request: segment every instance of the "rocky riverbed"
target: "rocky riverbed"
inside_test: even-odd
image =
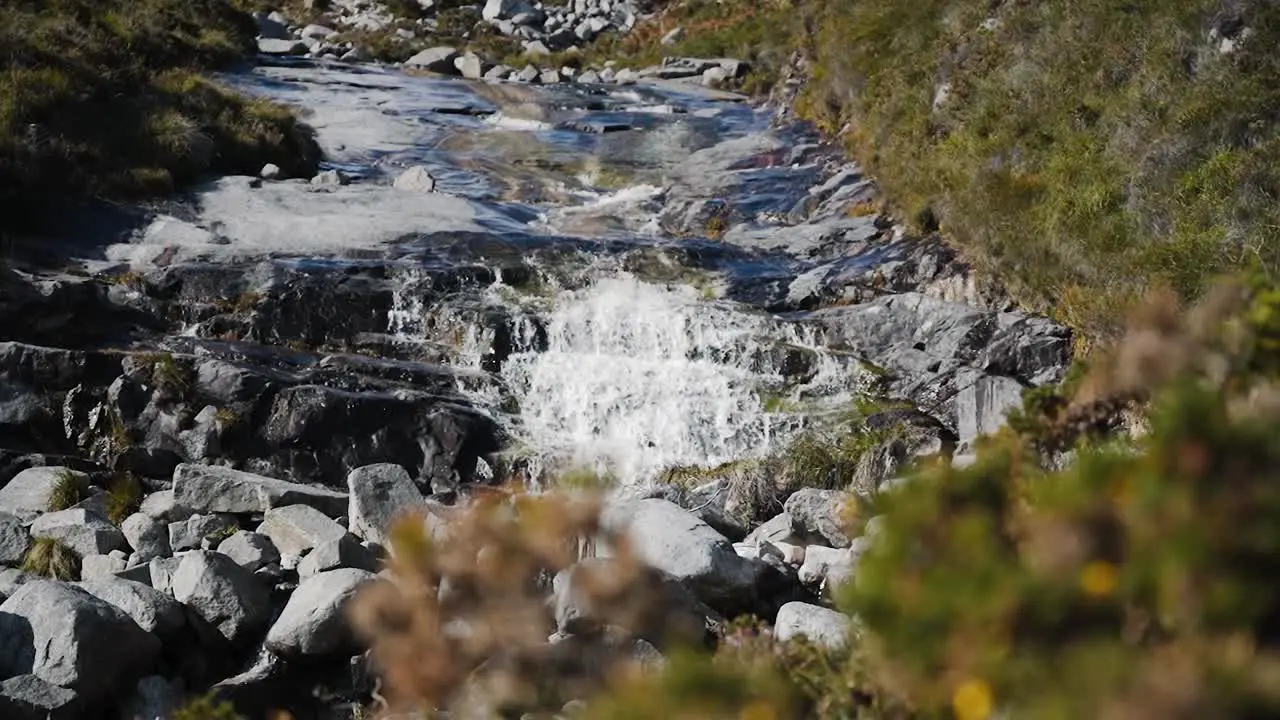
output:
[[[1061,378],[1071,342],[1063,327],[1017,311],[980,286],[955,252],[934,238],[915,238],[875,211],[876,189],[862,171],[805,128],[771,123],[772,115],[738,96],[652,74],[627,85],[587,82],[540,84],[442,77],[326,59],[273,59],[228,83],[303,108],[328,159],[316,177],[225,177],[160,206],[70,209],[58,237],[23,239],[0,277],[0,558],[0,704],[5,718],[162,717],[187,693],[214,687],[250,718],[283,706],[297,718],[344,717],[370,698],[372,674],[344,629],[341,606],[359,586],[375,579],[390,517],[409,506],[447,514],[481,487],[513,482],[540,488],[568,469],[587,467],[617,480],[615,499],[645,562],[682,584],[711,613],[751,612],[775,622],[778,634],[840,639],[847,619],[823,607],[828,587],[854,571],[861,542],[840,528],[841,491],[801,489],[746,525],[727,507],[726,476],[678,492],[662,482],[672,468],[710,470],[779,454],[805,429],[836,427],[863,400],[891,408],[865,417],[868,426],[910,425],[919,431],[863,477],[859,492],[876,493],[911,454],[962,455],[974,437],[997,428],[1023,389]],[[75,552],[77,576],[52,581],[18,569],[31,549],[54,541]],[[141,505],[119,501],[121,477],[137,481]],[[564,631],[574,616],[557,600]]]

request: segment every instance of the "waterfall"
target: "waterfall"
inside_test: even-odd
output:
[[[547,350],[517,352],[504,363],[500,374],[519,404],[519,433],[530,447],[553,464],[584,466],[611,473],[626,482],[639,483],[655,478],[664,468],[683,465],[711,466],[734,460],[761,456],[773,450],[781,432],[795,427],[795,419],[768,411],[760,390],[785,382],[768,351],[776,340],[797,341],[770,316],[703,298],[694,287],[651,285],[624,273],[600,279],[583,289],[563,292],[546,320]],[[828,380],[833,370],[820,368],[815,381]]]

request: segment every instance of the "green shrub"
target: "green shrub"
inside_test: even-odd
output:
[[[79,579],[81,559],[77,553],[58,540],[51,538],[36,538],[24,557],[21,570],[57,580],[74,581]]]

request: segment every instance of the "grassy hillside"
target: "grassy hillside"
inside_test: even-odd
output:
[[[793,0],[781,3],[708,3],[693,0],[671,4],[653,30],[685,26],[686,38],[674,47],[633,47],[647,36],[626,39],[618,48],[639,54],[748,54],[767,81],[797,48],[808,58],[813,77],[797,103],[798,114],[841,136],[855,156],[870,169],[904,217],[926,231],[940,228],[978,264],[1007,283],[1021,301],[1071,324],[1088,340],[1115,340],[1126,308],[1154,286],[1168,285],[1185,301],[1197,297],[1215,275],[1249,267],[1273,276],[1280,258],[1280,161],[1280,5],[1266,0],[915,0]]]
[[[318,150],[306,129],[284,108],[240,97],[204,78],[200,72],[229,65],[253,51],[254,22],[225,0],[0,0],[0,113],[0,202],[14,206],[54,194],[82,192],[112,196],[165,190],[208,172],[256,172],[267,161],[295,173],[309,173],[318,159]]]
[[[1196,297],[1214,274],[1247,265],[1274,272],[1280,253],[1280,70],[1280,5],[1260,0],[1045,0],[1041,2],[969,0],[818,0],[807,41],[816,72],[800,109],[833,131],[843,127],[848,143],[879,179],[893,201],[924,227],[938,224],[977,259],[1006,279],[1025,302],[1051,312],[1094,337],[1113,337],[1122,308],[1153,284],[1168,283],[1184,298]]]

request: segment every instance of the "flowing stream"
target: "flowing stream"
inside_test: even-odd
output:
[[[245,90],[298,106],[316,130],[330,169],[342,172],[350,184],[318,186],[299,180],[254,187],[241,178],[224,178],[195,196],[195,222],[156,224],[137,242],[112,248],[113,259],[145,263],[160,245],[179,260],[232,262],[264,257],[333,274],[379,267],[390,288],[383,352],[400,361],[436,363],[456,370],[463,395],[506,428],[510,449],[536,475],[570,467],[588,467],[631,483],[647,483],[674,466],[712,466],[774,452],[807,424],[846,408],[861,379],[859,368],[787,316],[809,271],[824,259],[809,228],[778,244],[791,225],[812,221],[813,210],[832,195],[835,155],[798,128],[770,129],[770,114],[733,95],[669,83],[616,87],[499,85],[408,75],[387,69],[290,61],[226,79]],[[409,192],[390,186],[396,175],[418,164],[438,181],[434,193]],[[869,228],[836,212],[835,234]]]

